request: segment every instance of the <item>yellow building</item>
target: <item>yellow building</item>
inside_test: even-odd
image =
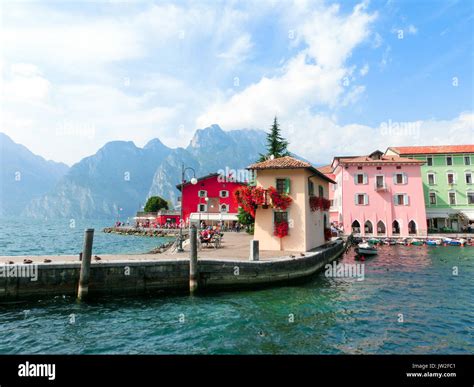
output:
[[[254,239],[259,241],[260,249],[267,250],[308,251],[325,243],[324,229],[329,227],[329,216],[326,209],[329,207],[328,192],[329,183],[336,183],[320,172],[309,163],[287,156],[268,160],[250,165],[248,169],[253,172],[256,186],[266,189],[273,187],[281,194],[288,194],[292,200],[291,205],[285,210],[281,210],[267,206],[259,206],[256,211],[255,218],[255,228]],[[288,222],[288,235],[280,239],[274,235],[275,225],[282,221]],[[326,203],[323,208],[320,203]]]

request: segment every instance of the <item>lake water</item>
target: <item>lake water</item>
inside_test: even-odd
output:
[[[267,354],[410,353],[453,354],[474,352],[474,247],[380,247],[379,255],[364,262],[364,281],[353,278],[328,278],[322,273],[304,284],[253,291],[225,292],[190,297],[185,295],[132,298],[108,297],[79,305],[73,298],[59,297],[16,304],[0,304],[0,354],[36,353],[93,354],[195,354]],[[102,234],[99,230],[104,222],[79,224],[72,230],[65,224],[28,223],[16,228],[2,225],[0,244],[3,254],[36,254],[75,253],[81,250],[83,228],[91,226],[96,227],[95,249],[99,252],[144,252],[156,246],[157,239]],[[348,253],[340,262],[354,264],[354,253]]]

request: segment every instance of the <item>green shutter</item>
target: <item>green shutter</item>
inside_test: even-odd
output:
[[[290,180],[291,179],[287,178],[285,180],[285,192],[286,194],[290,194]]]

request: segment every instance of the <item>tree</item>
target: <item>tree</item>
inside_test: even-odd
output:
[[[253,234],[255,220],[252,215],[244,210],[243,208],[239,207],[237,217],[239,223],[246,226],[247,230],[248,233]]]
[[[274,121],[269,133],[267,135],[267,154],[260,154],[260,158],[259,161],[266,161],[272,154],[274,158],[277,158],[290,155],[287,149],[288,141],[283,138],[281,134],[281,130],[278,123],[276,115]]]
[[[168,210],[169,209],[168,204],[168,202],[164,199],[158,196],[153,196],[148,199],[144,209],[145,212],[157,212],[161,210],[162,209]]]

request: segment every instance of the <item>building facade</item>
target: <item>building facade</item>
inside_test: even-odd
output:
[[[331,165],[332,173],[328,176],[334,176],[335,183],[331,210],[335,213],[332,217],[338,225],[342,225],[345,234],[354,233],[363,236],[385,237],[427,235],[427,230],[421,171],[423,161],[400,157],[395,155],[387,156],[378,150],[367,156],[351,157],[335,157]]]
[[[311,204],[311,200],[315,198],[325,198],[328,202],[328,184],[333,182],[332,180],[317,170],[309,163],[287,156],[253,164],[247,168],[252,171],[256,186],[267,190],[271,187],[275,188],[279,194],[291,196],[292,202],[286,210],[277,209],[271,206],[258,206],[255,215],[255,224],[254,239],[259,240],[260,248],[266,250],[308,251],[325,243],[325,228],[329,227],[329,215],[327,211],[316,209]],[[288,223],[288,235],[282,238],[275,235],[275,226],[282,221]]]
[[[421,146],[399,147],[389,147],[386,152],[387,155],[396,155],[424,161],[421,170],[429,231],[464,231],[469,222],[474,223],[474,187],[473,183],[474,173],[474,145],[454,145],[452,146]]]
[[[207,225],[221,224],[223,223],[229,225],[233,222],[237,221],[238,206],[233,196],[233,192],[239,187],[246,184],[241,182],[237,182],[231,177],[222,176],[218,173],[214,173],[197,179],[197,183],[193,185],[191,182],[185,182],[182,186],[180,183],[177,187],[181,192],[181,198],[180,203],[183,209],[183,219],[186,225],[190,223],[199,224],[203,222]]]

